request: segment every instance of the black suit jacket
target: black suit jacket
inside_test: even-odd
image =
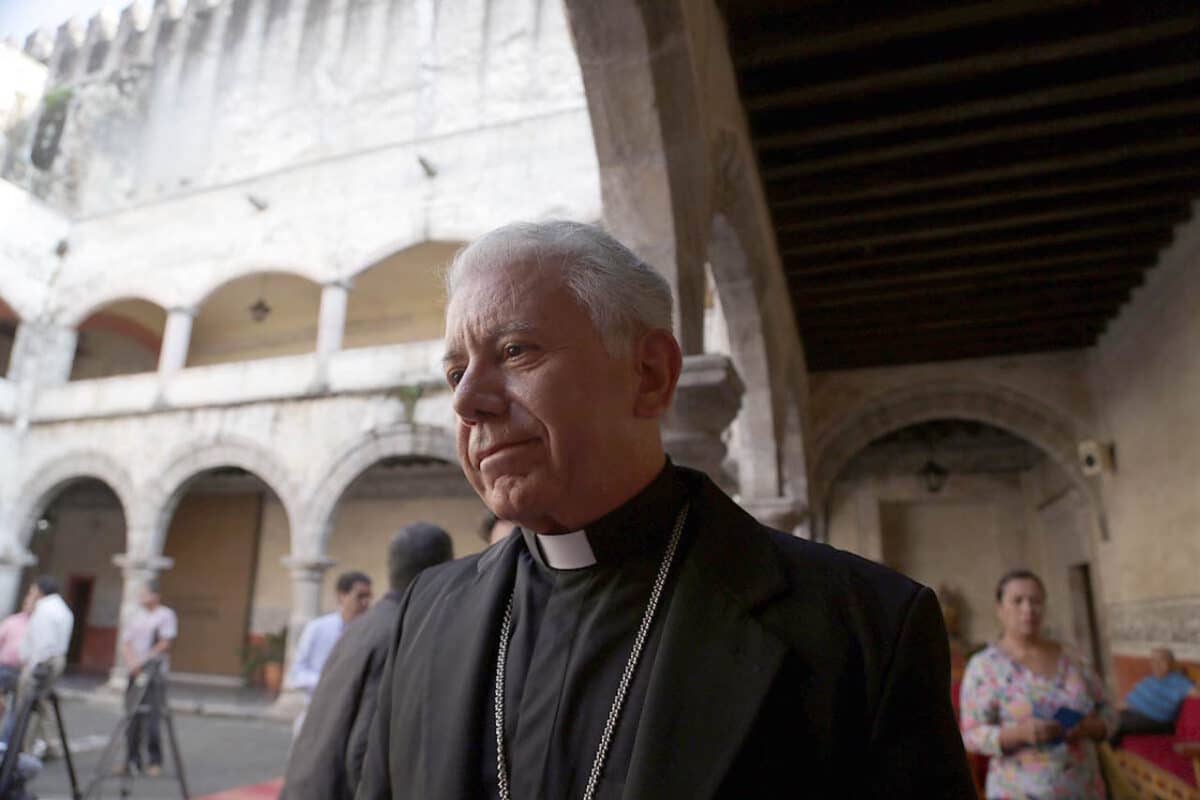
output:
[[[300,733],[292,747],[280,800],[336,800],[353,797],[359,780],[375,713],[378,688],[391,647],[393,632],[402,609],[397,595],[387,594],[363,615],[348,625],[329,656],[313,694]]]
[[[676,581],[656,659],[641,666],[652,671],[623,795],[626,800],[699,800],[703,798],[974,798],[974,792],[951,704],[947,636],[933,592],[875,563],[762,527],[700,473],[679,470],[689,487],[691,543],[670,579]],[[512,536],[482,554],[423,572],[407,593],[379,696],[379,705],[358,799],[446,800],[481,796],[481,738],[490,700],[500,619],[513,579],[520,536]]]

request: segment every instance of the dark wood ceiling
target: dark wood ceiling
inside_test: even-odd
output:
[[[805,2],[801,0],[725,0],[722,4],[742,94],[810,369],[826,370],[1087,347],[1129,297],[1200,193],[1200,1],[993,0],[982,2]]]

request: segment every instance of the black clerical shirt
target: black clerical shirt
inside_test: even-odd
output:
[[[525,545],[518,550],[511,637],[507,660],[505,696],[505,743],[513,798],[582,798],[612,704],[675,522],[687,499],[687,489],[669,461],[653,482],[631,500],[584,529],[596,563],[575,569],[554,569],[534,534],[521,530]],[[685,557],[686,534],[678,552],[626,699],[595,797],[620,798],[628,770],[638,725],[678,567]],[[497,796],[495,717],[491,702],[484,717],[482,779],[487,793]]]

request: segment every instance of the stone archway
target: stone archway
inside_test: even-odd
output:
[[[179,502],[191,482],[208,471],[223,467],[235,467],[253,474],[273,492],[283,506],[292,537],[296,535],[300,492],[297,483],[285,467],[266,448],[248,440],[236,438],[223,438],[203,443],[193,443],[180,447],[157,479],[145,489],[147,517],[151,523],[144,542],[131,542],[131,549],[139,547],[137,555],[143,558],[156,558],[161,556],[169,523]]]
[[[20,486],[14,499],[12,524],[22,547],[28,544],[35,523],[55,496],[70,482],[83,478],[93,478],[106,484],[118,498],[129,525],[136,506],[134,500],[137,495],[128,471],[109,456],[99,451],[86,450],[65,453],[53,459],[39,468]]]
[[[776,497],[781,491],[779,436],[772,391],[770,362],[764,342],[763,325],[755,282],[752,278],[746,254],[735,231],[722,214],[714,216],[712,233],[708,247],[708,258],[726,325],[731,357],[745,390],[741,399],[742,407],[735,421],[741,446],[738,455],[738,486],[742,497]]]
[[[835,481],[852,458],[874,440],[908,426],[936,419],[959,419],[983,422],[1017,435],[1035,445],[1060,466],[1086,501],[1102,538],[1107,538],[1105,517],[1097,488],[1078,468],[1077,443],[1086,436],[1066,417],[1021,393],[1007,388],[981,383],[930,383],[909,387],[867,400],[830,425],[817,439],[812,495],[823,515]]]
[[[453,434],[445,429],[425,425],[403,424],[369,432],[346,446],[329,463],[312,489],[311,498],[303,514],[302,532],[295,541],[293,553],[319,559],[326,552],[334,513],[339,500],[353,481],[374,464],[388,457],[401,456],[426,456],[457,464],[457,451]]]

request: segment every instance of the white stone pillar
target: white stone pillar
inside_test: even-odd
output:
[[[316,350],[318,356],[323,359],[341,350],[343,341],[347,313],[350,284],[345,281],[336,281],[323,285],[320,304]]]
[[[124,553],[113,556],[113,563],[122,570],[123,586],[117,640],[115,645],[114,662],[108,684],[114,690],[124,690],[127,680],[127,671],[123,661],[121,643],[127,626],[139,606],[142,588],[149,582],[158,578],[161,572],[173,566],[173,559],[157,556],[147,557]]]
[[[36,401],[36,395],[40,389],[66,383],[70,375],[74,358],[77,340],[76,330],[44,322],[24,321],[18,327],[11,354],[7,378],[17,385],[17,429],[22,430],[28,426]]]
[[[158,374],[165,379],[185,366],[190,345],[190,340],[196,309],[184,307],[177,307],[169,309],[159,355]]]
[[[22,598],[18,596],[22,575],[24,569],[37,563],[37,559],[22,546],[18,545],[6,547],[0,554],[0,611],[5,616],[16,611],[20,605]]]
[[[284,717],[294,717],[304,706],[307,699],[303,692],[286,688],[297,644],[305,626],[320,614],[323,577],[326,571],[335,564],[333,560],[323,556],[288,555],[283,558],[283,564],[290,569],[292,580],[292,607],[289,619],[284,670],[285,688],[271,710],[274,715]]]
[[[743,387],[730,359],[724,355],[704,354],[685,357],[674,403],[663,424],[664,444],[667,451],[676,463],[703,471],[724,488],[731,491],[733,482],[722,466],[727,450],[723,436],[739,411]]]

